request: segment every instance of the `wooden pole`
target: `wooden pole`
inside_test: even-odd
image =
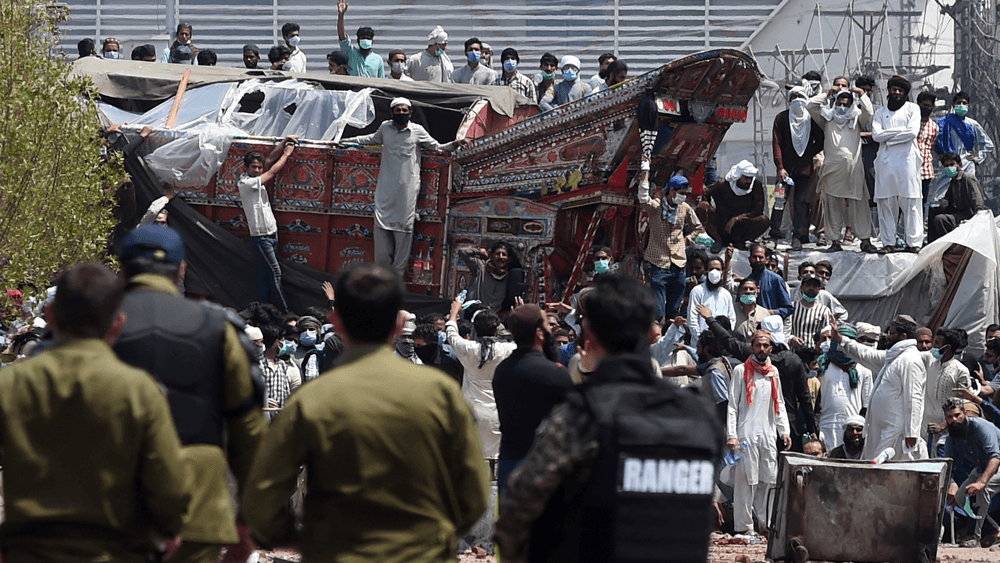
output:
[[[181,80],[166,123],[166,129],[171,129],[175,123],[179,108],[188,83],[190,80],[191,71],[189,67],[185,71]]]

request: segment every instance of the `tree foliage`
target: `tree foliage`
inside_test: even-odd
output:
[[[59,25],[69,16],[66,8],[44,0],[0,0],[0,119],[0,282],[8,289],[20,282],[30,282],[43,289],[55,274],[82,260],[106,260],[107,239],[113,226],[112,210],[114,189],[126,178],[120,161],[103,162],[96,103],[98,95],[89,80],[73,75],[70,61],[56,46]]]

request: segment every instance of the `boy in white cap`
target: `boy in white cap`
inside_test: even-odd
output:
[[[445,52],[447,48],[448,35],[441,26],[437,26],[428,36],[426,49],[410,56],[406,63],[406,74],[416,81],[445,82],[453,82],[452,77],[454,66]]]
[[[374,133],[343,140],[364,145],[382,145],[381,167],[375,192],[375,222],[374,235],[376,264],[394,269],[400,276],[404,275],[409,258],[413,235],[413,225],[416,218],[416,204],[420,189],[420,149],[450,152],[467,143],[464,139],[441,145],[421,126],[410,122],[411,112],[411,103],[408,99],[400,97],[391,101],[392,120],[385,120]]]
[[[566,55],[560,61],[559,67],[562,71],[563,81],[549,88],[540,103],[541,109],[546,110],[583,98],[593,92],[587,81],[579,80],[580,62],[578,58],[571,55]]]

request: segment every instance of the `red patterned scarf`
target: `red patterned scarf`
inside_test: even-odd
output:
[[[763,365],[758,364],[752,355],[744,362],[744,379],[747,404],[752,404],[753,396],[753,379],[755,372],[759,373],[766,377],[769,377],[771,382],[772,400],[774,406],[775,414],[780,416],[777,380],[777,371],[771,363],[770,357]]]

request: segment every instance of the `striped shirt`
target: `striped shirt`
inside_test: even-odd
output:
[[[264,378],[266,389],[266,396],[268,401],[272,400],[276,402],[278,408],[282,408],[286,400],[291,393],[291,388],[288,373],[289,364],[281,360],[276,360],[273,366],[267,358],[261,358],[260,365]],[[271,419],[276,413],[268,412],[268,418]]]
[[[515,72],[512,77],[506,78],[502,72],[497,74],[497,78],[492,83],[493,86],[508,86],[512,88],[523,96],[529,99],[535,99],[536,95],[536,91],[534,81],[527,76],[519,72]]]
[[[788,337],[797,337],[803,341],[803,347],[815,347],[815,334],[821,329],[828,324],[831,313],[830,309],[818,301],[814,302],[812,306],[807,306],[800,300],[795,303],[792,314],[785,322],[785,332]]]
[[[939,131],[939,127],[935,120],[929,118],[922,126],[918,135],[918,146],[920,150],[923,161],[921,167],[921,179],[924,180],[934,178],[934,161],[932,153],[938,138]]]

